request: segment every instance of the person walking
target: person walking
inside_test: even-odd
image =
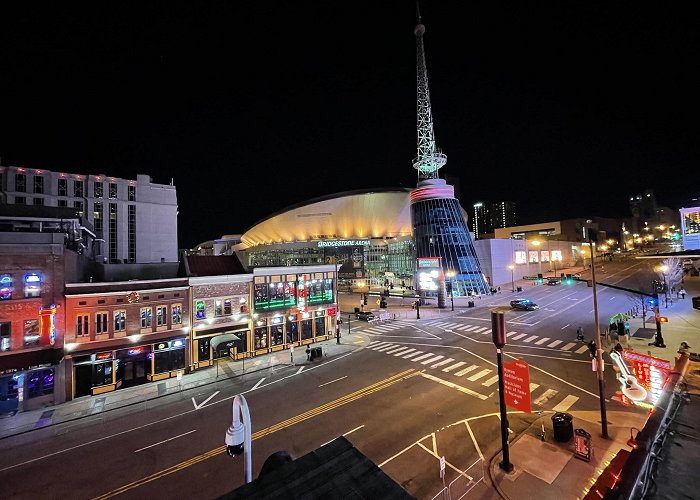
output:
[[[584,342],[584,334],[583,329],[580,325],[577,330],[577,341]]]
[[[686,292],[684,288],[682,287],[679,289],[679,293],[681,297],[681,299],[685,299]]]
[[[341,329],[342,319],[338,318],[336,326],[336,336],[337,344],[340,344],[341,333]]]

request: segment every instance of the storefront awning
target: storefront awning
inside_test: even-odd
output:
[[[63,353],[62,349],[51,348],[33,351],[17,353],[11,353],[0,357],[0,373],[11,372],[15,370],[20,371],[34,368],[42,366],[58,365],[63,357]]]
[[[231,333],[227,333],[222,335],[216,336],[211,339],[210,344],[214,351],[217,351],[220,344],[227,343],[233,341],[240,341],[241,339],[236,335]]]

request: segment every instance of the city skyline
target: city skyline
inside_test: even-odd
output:
[[[231,5],[221,2],[198,6],[177,2],[166,5],[120,6],[111,10],[2,8],[7,22],[0,57],[5,76],[0,83],[0,105],[4,116],[0,150],[3,165],[132,178],[141,172],[166,185],[173,179],[178,191],[180,248],[246,229],[257,221],[292,204],[337,192],[376,187],[414,187],[418,179],[411,163],[416,151],[415,9],[412,2],[355,5],[346,11],[330,5]],[[511,200],[518,204],[518,223],[578,216],[628,216],[629,196],[653,188],[659,204],[679,208],[699,193],[682,175],[698,163],[698,100],[692,92],[697,83],[697,35],[687,12],[660,12],[642,4],[591,5],[581,2],[565,6],[461,6],[421,3],[436,142],[449,158],[440,175],[459,179],[462,206],[468,211],[473,202]]]

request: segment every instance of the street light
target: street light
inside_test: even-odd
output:
[[[660,265],[659,269],[662,275],[665,299],[665,308],[668,308],[668,294],[666,278],[666,274],[665,274],[668,270],[668,266],[666,265]]]
[[[451,310],[454,311],[454,304],[453,293],[454,295],[453,279],[456,273],[452,270],[448,270],[446,274],[449,279],[450,279],[449,283],[450,285],[449,289],[451,302]]]
[[[226,430],[225,441],[228,455],[232,457],[244,453],[245,455],[244,468],[245,482],[249,484],[252,480],[252,460],[251,437],[251,428],[250,415],[247,403],[243,395],[236,395],[233,401],[232,406],[233,413],[231,426]],[[241,422],[241,413],[243,416],[243,422]]]
[[[512,290],[513,294],[515,292],[514,281],[514,270],[515,266],[512,264],[510,265],[508,265],[508,269],[512,270],[511,271],[511,278]]]

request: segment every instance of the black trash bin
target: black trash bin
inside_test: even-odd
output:
[[[517,292],[522,292],[522,290],[523,290],[521,286],[518,286],[517,288]]]
[[[358,313],[360,312],[360,308],[359,307],[355,307],[354,309],[354,313]]]
[[[570,441],[573,436],[573,418],[571,414],[561,412],[557,412],[552,417],[554,439],[558,442],[564,443]]]

